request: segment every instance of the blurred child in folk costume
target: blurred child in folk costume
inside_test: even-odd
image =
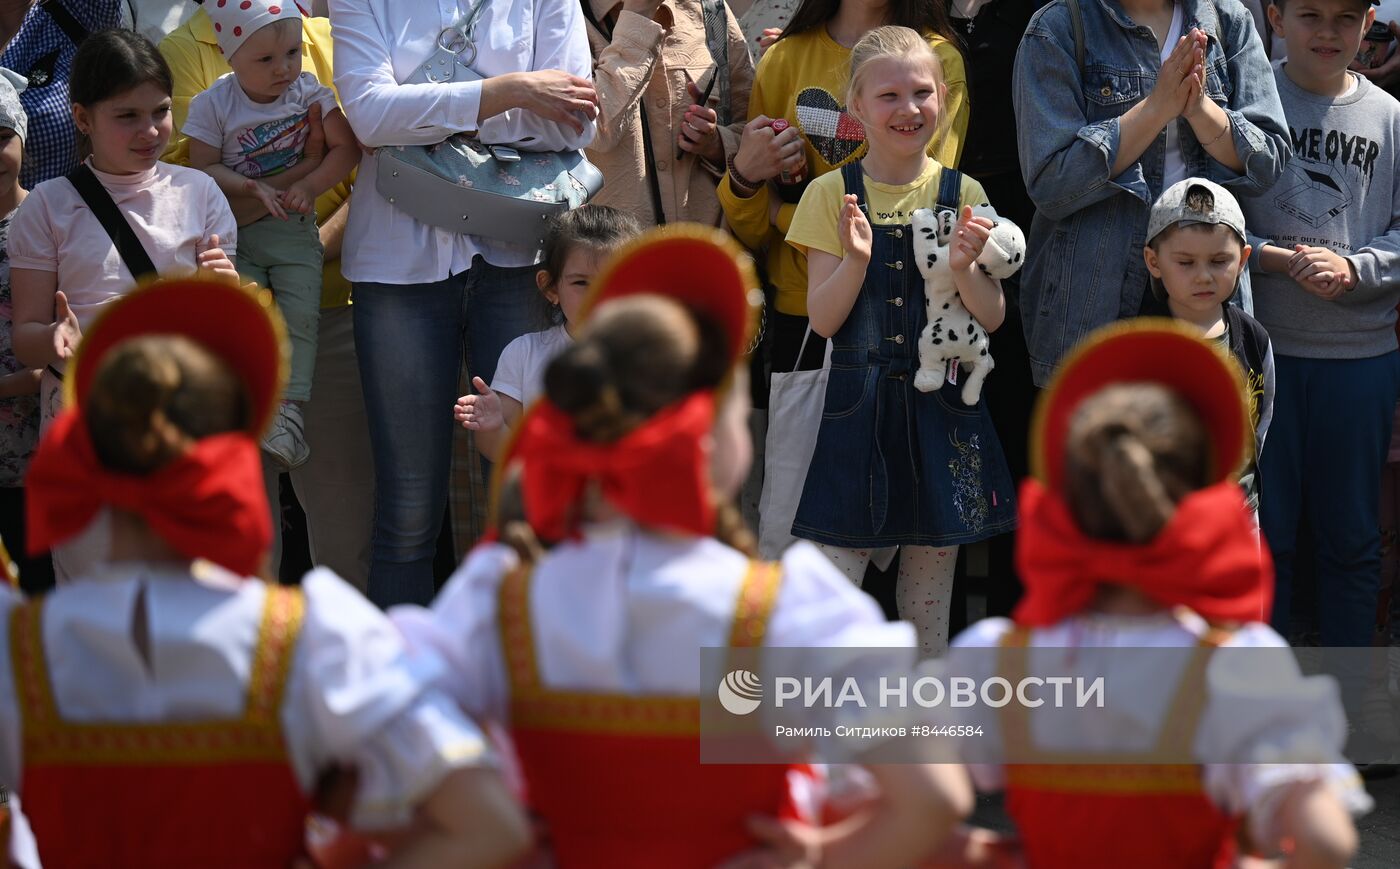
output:
[[[302,853],[310,795],[323,773],[346,764],[358,770],[351,820],[367,829],[414,826],[389,866],[504,865],[528,845],[528,828],[497,774],[480,732],[428,684],[431,674],[409,659],[392,625],[345,582],[323,568],[308,575],[300,588],[277,587],[252,578],[265,559],[271,531],[257,441],[272,417],[286,376],[286,335],[267,294],[194,279],[159,282],[115,301],[89,328],[67,372],[65,410],[50,426],[29,471],[30,549],[39,549],[70,538],[106,508],[111,526],[111,556],[44,598],[1,600],[0,639],[11,652],[9,666],[0,667],[0,781],[19,792],[38,845],[20,864],[47,866],[287,866]]]
[[[1058,717],[1013,703],[992,714],[985,737],[962,744],[976,783],[984,790],[1003,790],[1029,866],[1227,867],[1242,853],[1287,856],[1289,866],[1344,867],[1357,842],[1350,816],[1371,804],[1353,768],[1341,760],[1346,727],[1334,681],[1302,677],[1283,640],[1267,625],[1273,573],[1236,479],[1254,436],[1239,368],[1219,345],[1201,340],[1198,328],[1172,320],[1145,318],[1103,328],[1070,354],[1041,398],[1032,432],[1032,478],[1022,488],[1017,562],[1028,592],[1011,619],[985,619],[954,640],[948,671],[981,679],[1039,673],[1106,674],[1110,685],[1128,683],[1133,695],[1111,699],[1114,726],[1104,728],[1106,709]],[[1260,661],[1269,666],[1268,679],[1257,678]]]
[[[877,607],[809,544],[793,546],[778,565],[753,561],[753,542],[730,502],[748,469],[746,359],[756,312],[748,292],[758,285],[745,257],[731,240],[715,230],[674,227],[644,236],[622,249],[600,274],[577,341],[546,369],[544,398],[525,416],[501,466],[507,484],[501,502],[518,501],[524,519],[501,515],[500,541],[477,548],[429,610],[401,607],[391,614],[410,641],[441,654],[449,663],[443,684],[469,711],[507,726],[520,756],[531,807],[541,816],[560,867],[712,867],[757,847],[768,836],[785,837],[777,826],[746,827],[750,815],[778,812],[789,796],[788,770],[781,766],[720,766],[699,764],[700,696],[715,689],[701,680],[702,647],[879,647],[878,664],[907,672],[915,657],[910,626],[885,623]],[[828,866],[899,867],[940,839],[970,804],[961,769],[910,764],[871,768],[882,793],[859,823],[815,832],[802,846]]]

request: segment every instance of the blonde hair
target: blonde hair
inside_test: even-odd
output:
[[[895,25],[888,25],[876,28],[866,33],[854,46],[851,53],[849,81],[846,94],[846,105],[850,106],[858,93],[869,65],[876,60],[891,58],[902,60],[913,60],[921,57],[927,62],[935,80],[940,88],[945,84],[940,60],[925,38],[912,28]]]

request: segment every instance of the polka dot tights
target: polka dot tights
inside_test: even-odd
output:
[[[939,656],[948,648],[949,616],[953,581],[959,547],[905,546],[901,548],[896,591],[899,618],[912,622],[916,628],[922,652],[926,656]],[[876,549],[853,549],[817,544],[819,549],[857,586],[861,585],[868,566],[873,559],[877,565],[888,565],[894,554],[894,548]]]

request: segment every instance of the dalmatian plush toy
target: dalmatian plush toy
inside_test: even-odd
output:
[[[922,392],[939,390],[948,374],[950,360],[958,360],[961,369],[970,369],[961,393],[963,402],[968,406],[977,404],[984,380],[994,367],[987,332],[965,308],[952,279],[949,244],[957,225],[956,212],[919,209],[912,214],[913,245],[918,267],[925,280],[927,322],[919,341],[919,366],[913,385]],[[982,272],[995,279],[1008,277],[1016,272],[1024,262],[1025,240],[1022,231],[1014,223],[999,217],[989,205],[973,208],[974,215],[993,219],[993,230],[976,264]]]

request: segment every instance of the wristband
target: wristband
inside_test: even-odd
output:
[[[740,173],[736,168],[734,155],[730,155],[726,161],[731,185],[737,188],[736,193],[740,194],[740,198],[747,198],[758,192],[762,184],[752,182]]]

